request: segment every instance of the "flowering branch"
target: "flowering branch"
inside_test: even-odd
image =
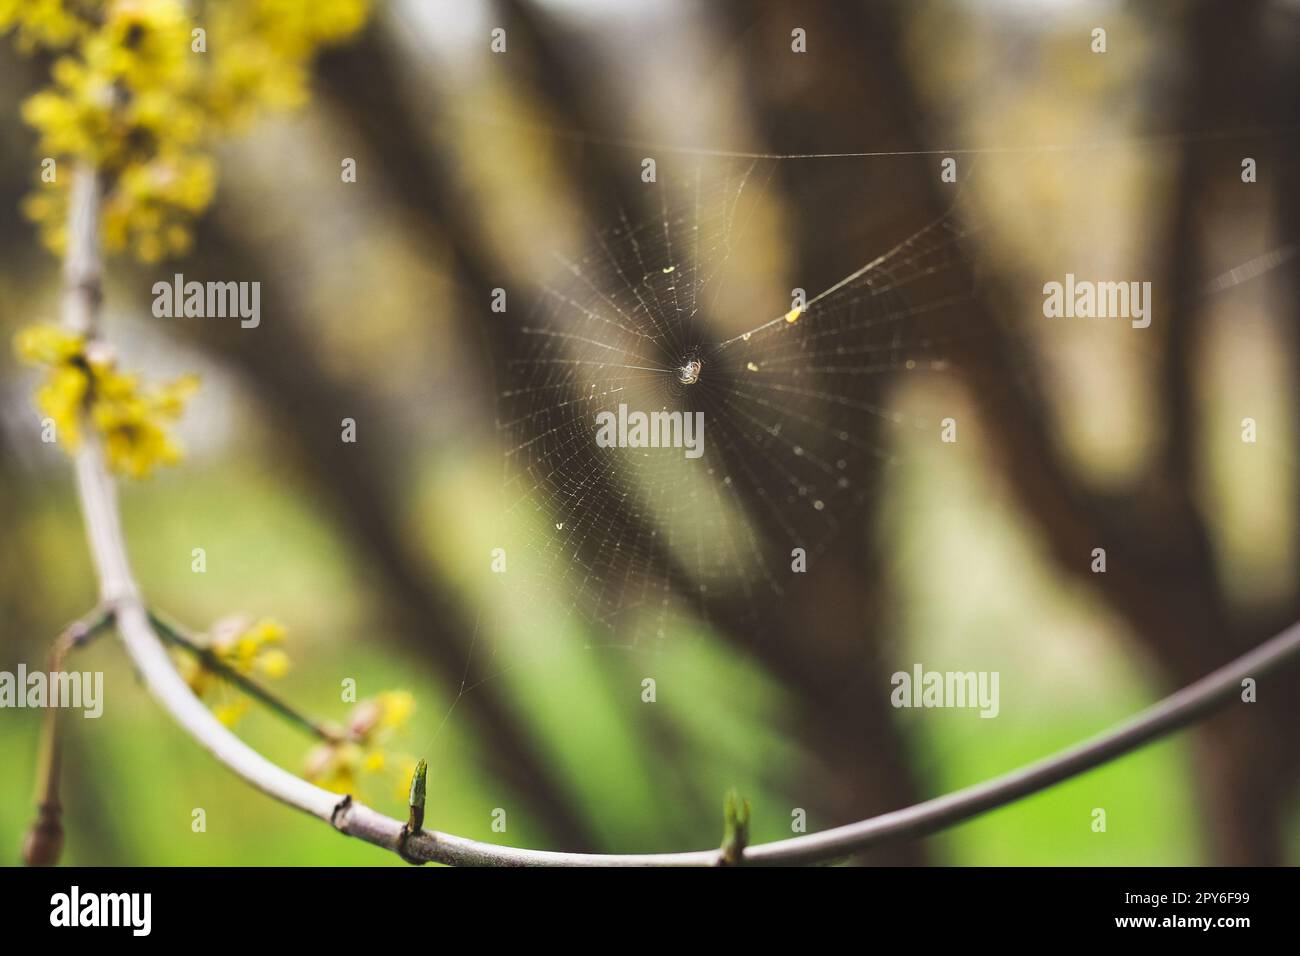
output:
[[[262,684],[228,664],[211,648],[204,645],[181,626],[153,610],[148,612],[149,620],[160,636],[195,657],[203,668],[219,675],[291,723],[326,742],[339,743],[346,737],[342,729],[327,721],[308,716],[276,695]]]

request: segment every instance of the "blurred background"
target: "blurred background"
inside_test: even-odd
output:
[[[263,121],[220,146],[218,195],[187,256],[155,267],[109,260],[104,321],[126,364],[159,379],[194,369],[205,382],[180,427],[186,462],[120,491],[132,559],[150,601],[199,630],[235,611],[284,621],[292,667],[275,687],[305,709],[341,721],[340,681],[354,678],[361,698],[395,687],[412,693],[417,710],[393,748],[430,761],[428,825],[472,837],[554,849],[653,851],[716,845],[728,785],[751,797],[755,841],[787,837],[797,807],[812,832],[976,783],[1101,730],[1300,619],[1296,236],[1299,227],[1300,5],[1289,0],[1146,4],[1015,0],[882,3],[410,0],[378,4],[366,30],[317,61],[310,105]],[[525,302],[623,216],[644,220],[640,143],[771,155],[876,152],[872,157],[766,160],[741,266],[776,290],[824,288],[931,222],[954,202],[934,149],[957,156],[970,263],[940,376],[876,375],[871,398],[898,416],[871,436],[892,458],[804,580],[740,613],[684,614],[662,641],[610,641],[580,615],[558,619],[515,609],[488,568],[491,549],[507,534],[498,396],[512,333],[487,307],[495,287]],[[1300,672],[1263,681],[1259,700],[1056,788],[933,837],[864,854],[870,864],[1164,864],[1300,862]],[[71,667],[106,672],[105,716],[67,722],[64,792],[69,864],[402,864],[253,793],[188,740],[143,690],[111,637],[78,654]],[[51,638],[94,602],[94,585],[67,459],[40,439],[31,371],[0,358],[0,670],[43,661]],[[58,265],[19,210],[38,158],[18,104],[47,81],[48,61],[22,55],[0,47],[0,333],[58,316]],[[171,275],[262,281],[262,325],[153,319],[149,287]],[[1043,319],[1042,285],[1065,275],[1154,282],[1153,325]],[[1001,715],[889,707],[889,675],[918,661],[933,669],[1001,672]],[[39,713],[0,712],[0,859],[12,863],[31,817]],[[255,708],[237,730],[272,759],[298,771],[312,742]],[[373,781],[365,799],[400,815],[397,787]],[[338,440],[341,418],[355,418],[362,456]],[[942,417],[961,423],[956,445],[936,441]],[[1212,280],[1272,252],[1271,267]],[[357,159],[357,183],[339,182],[341,157]],[[508,54],[490,52],[492,28],[507,30]],[[1092,548],[1107,548],[1108,572],[1092,574]],[[658,701],[641,702],[643,677],[657,679]],[[792,29],[806,30],[808,53],[791,53]],[[1242,183],[1242,158],[1257,160],[1258,182]],[[207,572],[191,572],[192,548],[206,549]],[[507,833],[491,831],[493,809],[508,810]],[[1244,417],[1258,422],[1258,442],[1241,441]],[[207,832],[191,832],[194,807],[206,809]],[[1096,26],[1107,29],[1107,52],[1090,50]],[[1107,832],[1092,832],[1092,809],[1106,809]]]

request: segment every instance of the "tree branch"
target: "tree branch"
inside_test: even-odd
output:
[[[193,693],[175,669],[152,624],[131,570],[118,512],[115,489],[96,429],[88,428],[74,465],[89,545],[99,578],[101,601],[112,608],[124,646],[151,693],[191,737],[247,783],[287,805],[331,823],[340,832],[395,852],[410,861],[459,865],[638,866],[717,866],[725,862],[722,849],[660,854],[584,854],[524,849],[485,843],[435,831],[405,832],[403,823],[350,798],[321,789],[272,763],[226,728]],[[1014,801],[1104,763],[1183,726],[1233,698],[1245,677],[1259,677],[1300,656],[1299,622],[1271,640],[1157,704],[1121,726],[1036,763],[985,782],[914,806],[818,833],[748,847],[735,855],[740,863],[797,864],[831,861],[888,841],[925,835]],[[63,316],[66,327],[96,339],[101,288],[98,249],[99,183],[92,170],[78,170],[70,213]]]
[[[61,774],[62,739],[59,708],[51,706],[46,708],[43,720],[38,762],[36,798],[37,817],[28,831],[23,843],[22,858],[28,866],[52,866],[58,862],[63,842],[63,830],[61,822],[62,806],[59,797]],[[61,632],[54,642],[49,655],[49,670],[51,674],[61,672],[68,653],[109,627],[113,620],[113,609],[100,606],[71,624]]]
[[[346,734],[341,728],[327,721],[309,716],[284,700],[257,681],[225,663],[213,649],[203,644],[180,625],[168,619],[156,611],[148,611],[149,621],[160,636],[195,657],[203,667],[236,686],[290,723],[319,739],[333,743],[344,741]]]

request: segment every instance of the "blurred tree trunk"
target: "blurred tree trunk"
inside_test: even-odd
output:
[[[793,721],[809,766],[794,777],[804,784],[790,797],[813,812],[813,829],[880,813],[916,802],[921,797],[888,704],[889,670],[884,667],[878,641],[887,612],[888,588],[877,551],[872,511],[868,511],[818,559],[805,587],[790,590],[782,599],[769,594],[756,621],[755,608],[712,603],[708,616],[721,636],[755,659],[788,690],[797,705]],[[526,37],[537,75],[549,78],[549,106],[574,126],[614,137],[627,133],[616,115],[601,106],[599,91],[604,87],[588,68],[596,57],[582,54],[582,39],[562,33],[527,0],[511,0],[505,4]],[[603,160],[608,150],[588,149],[574,164],[585,193],[593,197],[591,217],[596,223],[615,221],[618,210],[637,210],[645,190],[628,190]],[[827,247],[831,235],[814,214],[797,216],[793,244],[801,275],[821,271],[836,258]],[[917,864],[926,860],[923,845],[915,843],[881,847],[860,858],[874,864]],[[748,104],[766,135],[780,135],[782,115],[753,97]],[[743,34],[749,27],[744,10],[730,5],[722,28],[732,34]],[[753,48],[743,62],[749,89],[755,89],[765,66]],[[751,515],[766,507],[761,501],[748,501]],[[687,577],[677,568],[674,578]]]
[[[1204,228],[1197,209],[1209,187],[1202,176],[1233,176],[1240,165],[1219,146],[1193,139],[1186,143],[1168,235],[1168,264],[1156,285],[1176,291],[1173,308],[1157,317],[1156,326],[1164,325],[1163,400],[1169,440],[1158,468],[1123,496],[1092,494],[1071,475],[1044,416],[1047,406],[1032,360],[996,316],[996,304],[1015,301],[993,276],[981,277],[986,293],[968,318],[981,329],[955,357],[1004,463],[1003,471],[1028,515],[1039,525],[1061,569],[1097,588],[1159,664],[1166,687],[1186,684],[1272,634],[1274,627],[1242,634],[1227,611],[1205,524],[1195,501],[1193,369],[1203,271]],[[1284,798],[1294,783],[1298,725],[1286,715],[1300,691],[1294,671],[1271,678],[1259,704],[1211,718],[1196,733],[1198,769],[1194,786],[1203,799],[1213,859],[1219,863],[1264,864],[1280,862]],[[1178,133],[1243,127],[1242,105],[1270,103],[1259,46],[1259,3],[1214,2],[1195,6],[1188,23],[1186,67],[1189,77]],[[833,36],[850,44],[879,71],[878,97],[896,111],[900,128],[911,128],[911,143],[925,142],[915,124],[924,111],[898,52],[904,48],[903,24],[892,7],[869,6],[861,16],[845,14]],[[1098,545],[1106,545],[1114,566],[1103,576],[1089,573],[1088,554]],[[931,196],[922,218],[943,210],[936,179],[928,181]]]

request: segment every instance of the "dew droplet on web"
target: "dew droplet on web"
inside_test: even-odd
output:
[[[815,510],[820,511],[824,509],[824,502],[819,499],[813,501],[813,506]]]
[[[746,367],[749,371],[753,372],[757,372],[759,370],[759,366],[753,361],[748,362]]]
[[[663,274],[669,274],[675,271],[675,265],[667,266],[662,269]]]
[[[798,321],[798,320],[802,314],[802,310],[798,308],[794,308],[785,314],[786,323],[793,324]]]

